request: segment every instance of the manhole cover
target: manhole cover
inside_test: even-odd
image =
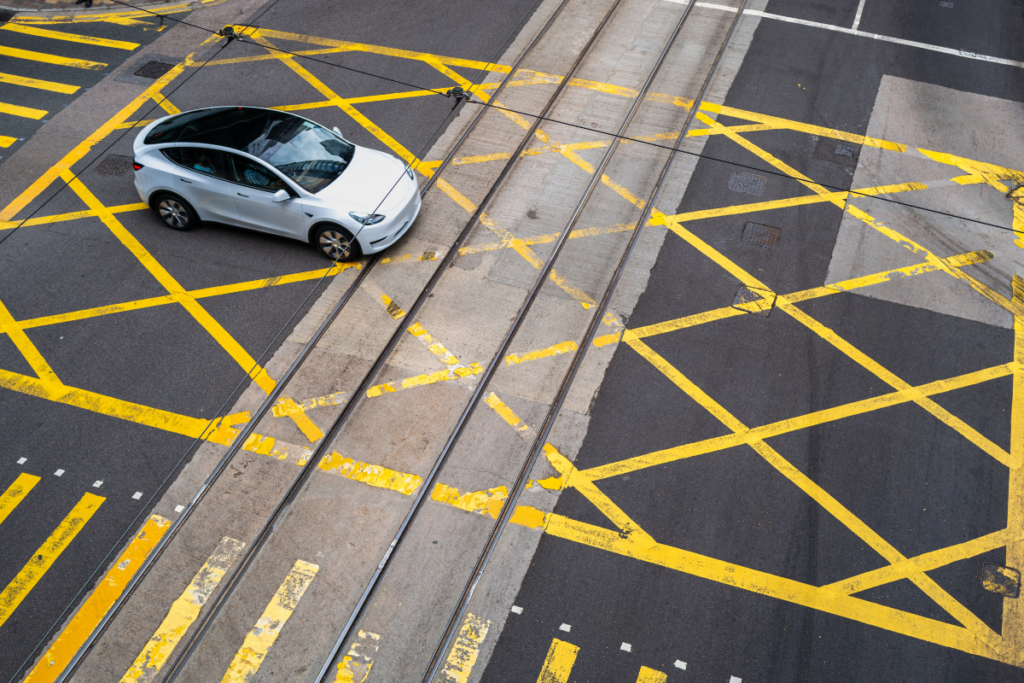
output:
[[[747,222],[744,226],[742,237],[742,241],[766,248],[772,248],[776,247],[781,236],[781,232],[780,228],[755,223],[753,222]]]
[[[1015,569],[985,562],[982,569],[982,586],[988,591],[1011,598],[1018,598],[1020,589],[1020,572]]]
[[[134,72],[134,75],[151,79],[158,79],[172,69],[174,65],[156,61],[150,61]]]
[[[836,147],[834,153],[838,155],[850,158],[854,158],[853,157],[856,151],[854,147],[843,143],[839,143]]]
[[[0,23],[5,23],[14,18],[15,13],[11,12],[0,12]]]
[[[125,174],[132,168],[133,158],[129,156],[114,154],[108,154],[97,166],[95,171],[101,175],[118,176]]]
[[[776,294],[769,290],[749,287],[744,285],[739,288],[732,304],[732,307],[751,313],[755,313],[764,317],[768,317],[773,309],[776,298]]]
[[[766,186],[767,178],[765,177],[743,172],[737,172],[732,174],[728,184],[728,188],[734,191],[756,196],[762,195]]]
[[[814,154],[815,157],[830,162],[850,167],[856,167],[859,159],[860,146],[852,142],[834,139],[823,136],[819,138]]]

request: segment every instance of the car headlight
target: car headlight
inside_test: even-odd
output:
[[[350,212],[349,214],[352,218],[365,226],[374,225],[379,223],[385,219],[386,215],[355,212]]]
[[[411,180],[415,181],[415,175],[413,170],[410,165],[406,165],[405,170],[406,174]]]

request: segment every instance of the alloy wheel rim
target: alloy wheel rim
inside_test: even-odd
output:
[[[348,256],[351,250],[351,246],[348,239],[340,233],[333,231],[326,231],[320,235],[319,244],[322,251],[328,256],[334,260],[339,260]]]
[[[173,227],[178,228],[185,227],[188,223],[188,216],[183,206],[179,203],[172,200],[163,200],[159,206],[159,212],[164,221]]]

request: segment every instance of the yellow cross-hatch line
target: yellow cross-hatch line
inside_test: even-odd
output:
[[[4,73],[0,73],[0,83],[4,83],[8,84],[66,94],[73,94],[79,90],[81,86],[70,85],[33,78]]]
[[[32,36],[103,47],[126,50],[132,50],[139,47],[138,43],[108,39],[34,27],[10,22],[6,22],[0,27],[4,30]]]
[[[44,63],[53,65],[92,70],[100,70],[108,66],[106,63],[95,62],[88,60],[77,59],[5,46],[0,45],[0,56]]]
[[[20,503],[40,480],[40,477],[25,473],[21,473],[15,480],[4,492],[0,497],[0,525]]]

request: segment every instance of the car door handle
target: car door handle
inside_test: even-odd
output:
[[[179,180],[180,180],[183,182],[191,184],[193,182],[182,177],[181,179],[179,176]]]
[[[241,193],[237,193],[238,195],[238,196],[242,197],[249,198],[249,196]]]

